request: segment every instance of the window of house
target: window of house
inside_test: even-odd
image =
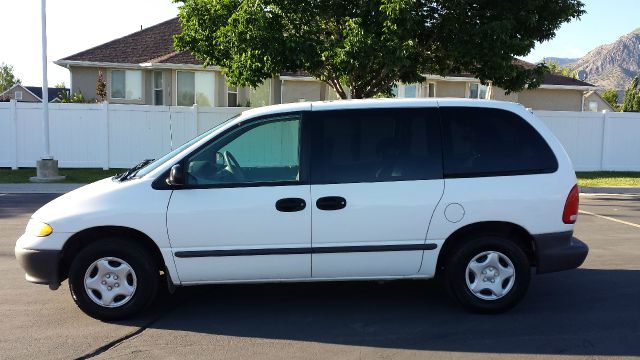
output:
[[[238,99],[238,87],[228,87],[227,94],[227,106],[232,107],[234,107],[239,106]]]
[[[142,72],[139,70],[111,70],[111,98],[115,99],[138,100],[142,99]]]
[[[316,184],[324,184],[397,181],[440,178],[442,174],[442,165],[440,127],[437,109],[366,109],[361,110],[319,111],[312,113],[313,120],[309,122],[313,136],[311,140],[311,181]]]
[[[209,107],[214,106],[214,75],[212,72],[200,71],[196,72],[188,71],[177,71],[177,106],[192,106],[195,104],[202,106]]]
[[[427,85],[428,98],[429,97],[436,97],[436,84],[433,82],[429,82]]]
[[[163,85],[163,72],[161,71],[154,71],[154,95],[153,93],[154,99],[154,104],[157,105],[162,105],[164,104]]]
[[[262,84],[255,88],[249,88],[249,101],[251,107],[257,107],[270,105],[271,91],[271,80],[267,78]]]
[[[590,101],[589,104],[589,111],[594,112],[598,112],[598,103],[595,101]]]
[[[415,98],[419,97],[418,84],[394,84],[392,89],[392,93],[395,97],[400,98]]]
[[[21,100],[23,99],[23,95],[22,91],[15,91],[14,96],[16,101],[17,100]]]
[[[469,86],[469,98],[476,99],[485,99],[487,94],[487,91],[488,87],[479,83],[470,83]]]

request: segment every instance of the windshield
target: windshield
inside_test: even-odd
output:
[[[136,172],[136,177],[142,177],[154,170],[176,155],[195,143],[202,139],[206,137],[230,121],[238,117],[241,114],[238,114],[221,123],[189,141],[156,160],[148,164],[143,168]]]

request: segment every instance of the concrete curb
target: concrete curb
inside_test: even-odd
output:
[[[640,188],[634,187],[580,187],[580,193],[589,194],[640,194]]]
[[[15,193],[22,194],[27,193],[42,194],[44,193],[61,194],[69,192],[87,184],[65,184],[37,183],[11,184],[0,184],[0,193]]]

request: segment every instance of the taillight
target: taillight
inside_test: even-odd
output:
[[[566,200],[563,213],[562,219],[565,224],[574,224],[577,218],[579,205],[579,190],[577,185],[574,186],[569,193]]]

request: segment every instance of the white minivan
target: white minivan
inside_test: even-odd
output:
[[[576,268],[586,259],[588,247],[572,236],[578,210],[578,188],[570,159],[557,139],[535,116],[517,104],[496,101],[438,99],[388,100],[381,99],[287,104],[251,109],[201,135],[155,161],[146,161],[124,173],[83,187],[55,199],[34,213],[14,251],[28,281],[44,284],[55,290],[67,277],[74,301],[87,315],[106,320],[130,317],[151,302],[166,276],[168,287],[219,283],[442,278],[451,296],[466,308],[481,312],[499,312],[513,307],[527,291],[532,267],[539,273]]]

